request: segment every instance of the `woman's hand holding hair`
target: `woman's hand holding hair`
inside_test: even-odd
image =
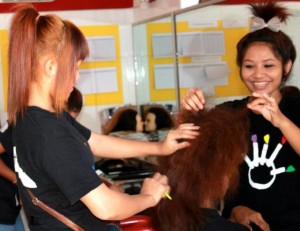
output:
[[[248,104],[248,108],[257,113],[261,114],[266,120],[270,121],[273,125],[274,126],[279,128],[286,117],[284,116],[279,108],[278,103],[277,103],[275,98],[264,93],[264,94],[254,92],[252,96],[256,98]]]
[[[141,189],[140,194],[145,195],[151,196],[153,199],[153,206],[157,205],[160,200],[165,197],[165,193],[169,193],[170,192],[170,188],[168,184],[168,180],[167,176],[159,174],[161,173],[156,172],[152,178],[145,178]]]
[[[265,221],[260,213],[253,210],[245,206],[237,206],[232,209],[230,220],[232,220],[231,221],[239,223],[247,227],[252,231],[252,226],[251,228],[250,223],[253,223],[257,225],[263,231],[270,231],[270,228],[267,222]]]
[[[205,100],[205,98],[202,91],[200,89],[196,88],[193,88],[189,90],[185,96],[181,101],[181,107],[187,110],[191,110],[198,111],[204,108]]]
[[[161,147],[160,149],[161,149],[160,153],[163,155],[168,155],[173,153],[179,149],[185,148],[189,146],[190,146],[190,144],[189,140],[192,140],[196,138],[199,134],[199,126],[197,126],[191,123],[186,123],[178,126],[178,128],[169,131],[165,139],[160,143]]]

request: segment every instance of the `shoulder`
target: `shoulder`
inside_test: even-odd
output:
[[[287,95],[283,95],[280,104],[285,105],[292,105],[299,104],[300,102],[300,96]]]
[[[298,96],[292,96],[287,95],[283,96],[279,105],[280,109],[284,112],[282,113],[288,114],[290,113],[299,115],[300,113],[300,106],[299,108],[300,102],[300,97]]]
[[[17,136],[22,137],[22,140],[26,140],[26,141],[30,140],[34,143],[39,141],[53,139],[63,136],[70,132],[70,126],[65,119],[63,115],[58,116],[54,113],[48,111],[37,107],[29,107],[25,114],[23,118],[18,118],[17,123],[15,127]]]
[[[245,97],[245,98],[233,100],[224,102],[218,105],[218,107],[223,107],[235,109],[238,109],[243,107],[246,106],[246,105],[248,101],[249,97]]]

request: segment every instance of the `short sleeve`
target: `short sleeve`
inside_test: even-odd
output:
[[[82,136],[85,137],[86,140],[90,140],[89,139],[91,135],[91,131],[87,128],[82,125],[71,116],[68,112],[64,112],[63,117],[64,115],[64,117]]]
[[[102,182],[93,169],[94,162],[93,160],[93,156],[87,143],[86,142],[80,143],[74,137],[66,136],[51,140],[47,145],[47,149],[43,153],[43,159],[42,161],[45,169],[50,177],[55,183],[72,205],[75,203],[83,196],[100,185]]]

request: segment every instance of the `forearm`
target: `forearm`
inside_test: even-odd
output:
[[[300,137],[300,130],[292,121],[285,117],[285,118],[280,125],[279,129],[280,129],[283,134],[283,135],[287,141],[298,155],[300,156],[300,141],[299,143]]]
[[[150,142],[130,140],[122,139],[114,137],[108,136],[92,133],[91,137],[88,142],[89,142],[92,151],[95,156],[101,157],[118,158],[122,158],[139,157],[149,155],[160,155],[162,150],[161,146],[162,146],[161,142]]]
[[[96,217],[103,220],[121,220],[127,218],[144,210],[155,205],[154,199],[149,195],[144,195],[140,194],[136,195],[130,195],[110,190],[103,184],[82,198],[81,199],[83,202]]]
[[[16,183],[16,173],[12,170],[1,160],[0,161],[0,176],[12,182],[12,183]]]
[[[108,217],[107,220],[121,220],[132,216],[138,213],[143,211],[148,208],[154,206],[154,200],[150,195],[146,195],[136,194],[138,195],[119,194],[119,198],[115,200],[112,200],[112,202],[109,207],[109,209],[111,212]]]

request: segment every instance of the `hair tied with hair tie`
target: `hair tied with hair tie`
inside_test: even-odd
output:
[[[277,16],[272,18],[266,23],[265,23],[264,19],[263,19],[259,17],[253,17],[250,26],[250,32],[252,32],[265,28],[267,28],[275,32],[278,32],[280,30],[281,22],[280,20]]]

